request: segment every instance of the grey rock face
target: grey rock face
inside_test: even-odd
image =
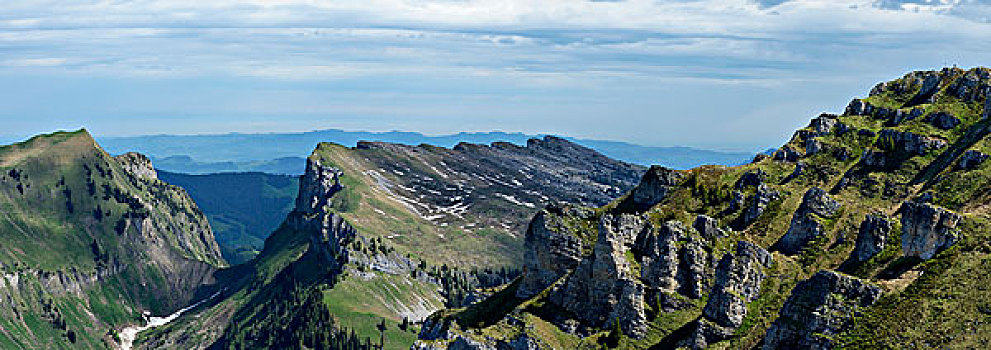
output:
[[[859,99],[854,99],[846,108],[844,115],[856,115],[871,116],[877,118],[886,119],[886,124],[893,126],[919,117],[923,115],[925,109],[919,108],[914,108],[910,110],[896,109],[892,109],[874,106],[867,102]]]
[[[938,112],[931,114],[923,120],[937,128],[944,130],[949,130],[954,128],[962,122],[957,118],[950,114],[946,112]]]
[[[628,246],[632,246],[643,230],[653,228],[647,227],[650,225],[645,215],[621,214],[616,215],[612,215],[611,227],[615,230],[618,236],[622,238],[624,244]]]
[[[724,255],[716,268],[715,283],[703,311],[702,316],[695,324],[694,334],[687,339],[683,345],[695,349],[704,348],[710,343],[719,341],[728,337],[742,324],[747,312],[747,304],[759,296],[761,284],[766,276],[764,272],[765,268],[770,267],[772,260],[770,253],[756,245],[745,241],[738,241],[735,253]]]
[[[810,241],[823,234],[823,227],[819,220],[830,217],[835,216],[842,205],[833,199],[823,190],[817,187],[812,187],[804,194],[803,201],[794,214],[788,232],[776,243],[776,248],[786,254],[795,254],[801,251]]]
[[[978,151],[974,150],[968,150],[961,155],[956,167],[958,169],[964,170],[968,170],[973,169],[981,165],[989,156]]]
[[[824,136],[829,134],[838,123],[837,116],[829,114],[822,114],[811,121],[810,126],[815,134],[815,136]]]
[[[124,169],[138,178],[151,179],[157,179],[157,173],[153,166],[151,161],[147,157],[142,154],[133,152],[122,154],[114,157],[117,161]]]
[[[728,207],[728,212],[734,212],[743,208],[745,202],[745,198],[743,193],[739,191],[733,191],[732,197]]]
[[[316,213],[324,206],[329,204],[329,201],[334,194],[341,189],[339,178],[341,174],[340,170],[332,167],[323,166],[320,161],[311,157],[307,159],[307,165],[303,176],[300,181],[300,190],[296,202],[296,209],[305,213]]]
[[[689,230],[681,223],[677,221],[669,221],[664,224],[656,234],[652,231],[645,230],[637,241],[637,249],[642,258],[641,279],[652,290],[668,293],[679,293],[691,298],[700,298],[711,280],[710,272],[709,253],[704,243],[696,236],[689,234]]]
[[[765,335],[763,349],[767,350],[782,349],[833,349],[832,337],[849,327],[853,318],[861,309],[874,304],[881,296],[881,288],[856,278],[825,270],[817,273],[809,279],[798,284],[793,290],[779,314],[779,318],[774,322]]]
[[[947,93],[959,99],[964,102],[972,102],[977,101],[981,98],[987,96],[991,91],[991,69],[985,68],[977,68],[967,72],[946,89]]]
[[[876,145],[884,150],[905,152],[916,155],[925,155],[929,150],[942,148],[947,145],[946,141],[940,139],[928,137],[909,132],[903,132],[892,129],[885,129],[880,132]]]
[[[986,95],[985,100],[984,111],[982,115],[982,119],[988,119],[991,115],[991,90],[990,88]]]
[[[521,283],[516,294],[519,298],[529,298],[541,292],[578,265],[582,257],[582,243],[580,239],[568,231],[558,216],[545,209],[534,216],[525,235],[524,271]]]
[[[810,138],[805,140],[805,148],[806,156],[810,156],[818,153],[822,151],[823,145],[821,141],[814,138]]]
[[[885,245],[887,237],[891,230],[891,222],[884,217],[879,215],[867,215],[861,224],[859,229],[854,251],[850,254],[854,262],[864,262],[870,259],[882,251]]]
[[[745,227],[757,220],[771,202],[780,198],[780,194],[776,191],[772,190],[762,183],[757,189],[756,193],[747,199],[747,206],[741,218],[742,219],[741,226]]]
[[[890,120],[889,121],[889,125],[897,125],[907,121],[915,119],[923,115],[925,111],[923,108],[917,108],[919,107],[911,109],[908,113],[900,113]]]
[[[904,203],[899,210],[902,216],[901,220],[902,228],[902,250],[904,256],[913,256],[927,260],[956,243],[959,239],[959,233],[955,228],[960,219],[959,215],[948,210],[925,203],[909,201]]]
[[[659,166],[652,166],[644,175],[639,184],[633,189],[631,194],[634,203],[638,210],[646,210],[658,203],[665,198],[671,189],[677,184],[681,177],[681,174],[674,170]]]
[[[911,85],[921,85],[916,95],[906,104],[912,106],[927,103],[932,103],[936,92],[938,92],[940,83],[943,80],[939,72],[931,71],[925,72],[914,72],[909,75],[913,78]]]
[[[600,221],[598,238],[592,255],[582,260],[561,288],[551,295],[551,302],[572,313],[584,323],[596,327],[604,328],[609,326],[617,320],[625,333],[632,337],[642,337],[646,332],[646,318],[643,308],[643,285],[632,275],[630,263],[625,255],[627,251],[622,238],[616,233],[611,224],[612,219],[607,215]]]
[[[873,106],[865,101],[858,99],[853,99],[848,105],[845,110],[844,115],[870,115],[873,110]]]
[[[710,254],[703,243],[690,237],[687,243],[685,243],[679,253],[680,258],[677,278],[679,285],[679,292],[684,295],[694,299],[701,298],[708,286],[711,279],[709,272],[709,258]]]
[[[764,171],[760,169],[746,171],[736,182],[733,187],[737,190],[742,190],[749,187],[755,187],[761,185],[767,179],[767,175]]]
[[[448,346],[447,350],[497,350],[494,346],[459,336]]]
[[[797,161],[800,156],[795,150],[788,146],[783,146],[772,155],[772,159],[777,160],[775,161],[792,162]]]
[[[669,292],[675,292],[679,286],[677,275],[679,262],[678,255],[678,242],[686,236],[685,228],[680,222],[672,221],[666,223],[659,228],[658,232],[646,231],[638,238],[636,246],[642,257],[641,279],[648,287]]]
[[[702,236],[704,238],[711,241],[717,238],[725,237],[726,233],[720,228],[717,220],[711,217],[704,215],[697,215],[692,227],[699,232]]]
[[[882,151],[870,149],[866,149],[863,153],[860,161],[864,166],[876,168],[882,168],[888,166],[888,154]]]

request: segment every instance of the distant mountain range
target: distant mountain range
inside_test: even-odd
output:
[[[159,169],[174,172],[193,174],[252,171],[279,174],[303,174],[304,158],[319,142],[332,142],[351,147],[355,146],[359,141],[375,141],[414,145],[427,144],[449,148],[463,142],[482,144],[490,144],[494,142],[507,142],[524,146],[528,140],[545,136],[503,132],[461,133],[448,135],[430,136],[413,132],[370,132],[329,129],[299,133],[242,134],[237,133],[206,135],[158,135],[123,137],[102,137],[98,139],[105,149],[113,154],[135,151],[145,154],[151,158]],[[683,147],[661,147],[645,146],[616,141],[590,140],[565,137],[569,141],[594,149],[612,158],[640,165],[661,165],[676,169],[686,169],[705,164],[738,165],[753,159],[753,154],[746,152],[725,152]]]

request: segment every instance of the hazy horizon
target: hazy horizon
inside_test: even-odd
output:
[[[626,142],[649,146],[679,146],[724,150],[753,150],[779,145],[819,112],[840,112],[851,98],[866,95],[873,85],[918,70],[986,65],[991,61],[991,47],[980,45],[991,30],[989,1],[841,0],[548,1],[544,2],[410,1],[377,0],[357,3],[253,0],[239,1],[140,0],[112,3],[25,1],[5,5],[0,14],[0,77],[7,83],[0,91],[0,113],[6,138],[85,126],[96,135],[192,134],[286,132],[326,129],[381,131],[400,130],[434,135],[499,130]]]

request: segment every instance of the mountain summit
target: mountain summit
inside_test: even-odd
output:
[[[16,348],[105,348],[117,345],[116,330],[126,325],[143,322],[143,312],[159,315],[173,312],[213,289],[213,271],[226,266],[205,218],[183,190],[160,181],[146,158],[136,153],[113,157],[102,150],[85,130],[38,136],[24,142],[0,148],[0,206],[3,214],[0,218],[0,264],[4,277],[0,292],[4,305],[0,310],[0,345]]]

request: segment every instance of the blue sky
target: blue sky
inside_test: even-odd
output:
[[[399,130],[436,134],[492,130],[546,133],[665,146],[680,145],[729,150],[755,150],[778,145],[820,111],[840,111],[852,97],[865,95],[875,83],[895,78],[910,70],[991,65],[991,0],[844,1],[804,0],[535,1],[409,0],[321,1],[315,0],[102,0],[20,0],[0,6],[0,137],[14,137],[84,126],[103,136],[171,133],[276,132],[334,128],[376,131]]]

